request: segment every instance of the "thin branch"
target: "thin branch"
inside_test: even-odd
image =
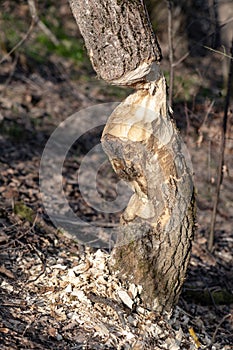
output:
[[[29,9],[33,20],[37,23],[37,25],[50,39],[55,46],[59,45],[59,41],[58,40],[55,36],[50,30],[40,19],[37,13],[37,12],[34,0],[27,0],[28,2]]]
[[[179,65],[181,63],[190,55],[192,50],[188,51],[178,60],[179,61],[173,63],[173,67],[175,67]],[[194,44],[192,49],[193,49],[200,45],[204,38],[205,39],[206,39],[212,36],[215,32],[213,30],[212,32],[205,36],[200,40]],[[209,50],[220,54],[231,59],[232,61],[232,56],[227,55],[227,54],[217,50],[215,50],[207,46],[202,46],[205,48]],[[219,29],[223,28],[225,26],[229,23],[233,21],[233,17],[232,17],[219,26]]]
[[[190,55],[190,51],[189,51],[181,57],[177,62],[173,63],[173,68],[180,64],[181,63]]]
[[[0,60],[0,64],[1,64],[7,60],[12,54],[14,52],[21,46],[22,46],[24,42],[28,39],[35,27],[38,26],[50,39],[53,43],[53,44],[58,46],[59,42],[58,40],[45,24],[39,19],[36,8],[34,0],[28,0],[28,5],[32,19],[30,26],[28,30],[21,40]]]
[[[10,51],[11,52],[9,52],[4,56],[3,57],[0,61],[0,65],[1,64],[6,61],[7,61],[14,51],[15,51],[28,39],[36,24],[35,20],[32,17],[32,21],[28,30],[24,36]]]
[[[231,60],[233,60],[233,57],[229,55],[224,52],[217,50],[214,49],[210,47],[206,46],[203,47],[207,49],[208,49],[208,50],[219,54],[230,59]]]
[[[228,314],[224,316],[217,326],[214,333],[212,337],[211,344],[214,344],[216,337],[217,333],[219,330],[221,326],[227,319],[232,317],[232,315],[230,314]]]
[[[197,141],[197,145],[200,149],[201,145],[201,144],[203,140],[203,134],[202,130],[205,125],[206,122],[213,107],[215,102],[215,100],[213,100],[208,108],[208,109],[204,118],[203,121],[198,129],[198,132],[199,136]]]
[[[228,83],[227,92],[225,100],[225,105],[223,121],[221,133],[221,138],[220,153],[218,169],[218,175],[216,189],[216,194],[214,203],[213,208],[210,231],[208,242],[208,247],[209,251],[213,251],[215,223],[216,221],[217,208],[219,200],[220,191],[220,187],[222,183],[223,177],[224,156],[226,141],[227,122],[228,120],[228,112],[230,100],[231,93],[231,89],[233,78],[233,60],[232,58],[230,61],[228,80]],[[233,58],[233,39],[232,37],[231,52],[231,57]]]
[[[10,83],[12,78],[14,75],[16,68],[19,56],[16,52],[16,54],[13,62],[11,71],[5,83],[4,82],[4,87],[1,91],[3,94],[5,90],[6,91],[7,88]]]
[[[168,33],[169,53],[169,63],[170,67],[169,82],[169,104],[172,108],[173,93],[174,77],[174,68],[173,64],[174,58],[173,36],[173,28],[172,9],[172,2],[171,0],[167,0],[168,16]]]

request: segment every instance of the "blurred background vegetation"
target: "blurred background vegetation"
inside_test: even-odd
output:
[[[226,79],[229,60],[226,56],[230,49],[233,24],[233,4],[231,0],[179,0],[172,0],[172,17],[175,72],[174,102],[185,101],[191,101],[194,95],[204,99],[207,95],[216,97],[224,92],[224,86]],[[67,0],[48,0],[35,2],[39,19],[47,27],[47,33],[37,24],[28,37],[11,56],[18,55],[18,62],[23,70],[32,71],[36,69],[42,70],[44,75],[51,75],[50,69],[55,60],[62,62],[62,66],[71,70],[71,78],[87,81],[95,76],[86,53],[84,43],[71,13]],[[24,37],[29,29],[32,18],[29,9],[28,1],[2,0],[1,4],[0,25],[0,58],[8,54]],[[169,82],[169,66],[168,59],[169,55],[168,38],[168,21],[167,0],[145,0],[153,26],[161,45],[164,58],[162,65]],[[110,94],[121,94],[119,89],[109,89]]]

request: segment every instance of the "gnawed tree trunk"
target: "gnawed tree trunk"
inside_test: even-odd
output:
[[[90,58],[98,76],[110,83],[135,87],[136,92],[129,96],[114,110],[105,127],[102,137],[102,144],[116,173],[130,185],[134,192],[121,219],[117,243],[111,254],[111,265],[125,284],[132,282],[142,286],[141,300],[145,307],[159,311],[168,310],[177,302],[184,279],[190,254],[194,223],[194,203],[191,170],[186,158],[181,138],[171,118],[167,100],[165,79],[159,68],[161,53],[157,40],[152,31],[146,10],[141,0],[69,0],[72,10],[85,41]]]

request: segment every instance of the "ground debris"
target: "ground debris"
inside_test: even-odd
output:
[[[123,285],[110,270],[108,263],[111,244],[108,251],[80,246],[72,237],[64,234],[52,225],[44,210],[39,187],[39,171],[41,156],[47,140],[59,123],[78,110],[97,103],[122,99],[128,93],[112,90],[93,77],[93,72],[75,66],[69,58],[59,57],[54,54],[47,58],[44,64],[35,61],[23,53],[1,65],[0,82],[0,302],[0,350],[30,349],[45,350],[120,349],[147,350],[151,349],[190,350],[194,349],[223,350],[232,350],[233,339],[232,334],[233,252],[232,222],[233,214],[232,172],[233,166],[232,159],[233,143],[230,133],[232,129],[232,117],[227,138],[225,160],[227,167],[222,187],[215,236],[215,249],[213,255],[207,251],[206,246],[212,206],[212,197],[215,192],[216,170],[219,146],[219,126],[222,120],[223,100],[213,96],[214,105],[208,98],[194,94],[189,102],[181,101],[174,104],[174,115],[187,142],[195,173],[195,183],[197,195],[197,230],[187,277],[179,303],[169,318],[147,310],[140,304],[141,287],[132,283],[127,286]],[[77,184],[77,173],[81,162],[94,138],[90,137],[80,145],[74,145],[68,155],[63,167],[64,191],[73,211],[88,220],[107,224],[112,228],[119,222],[119,214],[107,213],[106,217],[89,207],[81,197]],[[194,68],[182,66],[180,73],[194,78],[194,70],[200,72],[205,65],[213,76],[217,75],[219,64],[213,61],[211,55],[209,65],[206,57]],[[102,194],[114,199],[115,187],[106,186],[106,177],[111,177],[110,183],[114,184],[118,181],[106,166],[97,182]],[[77,27],[70,19],[72,15],[66,0],[61,7],[54,5],[49,10],[64,11],[61,18],[76,36]],[[26,6],[22,2],[10,10],[15,11],[16,18],[23,18],[18,12]],[[228,300],[218,300],[222,291]],[[11,1],[4,1],[6,8],[11,5]]]
[[[124,286],[109,269],[109,254],[99,249],[85,248],[81,249],[74,241],[70,241],[59,233],[54,230],[54,237],[51,233],[44,239],[45,231],[34,226],[33,232],[36,237],[37,251],[30,249],[28,242],[32,245],[32,232],[28,230],[22,234],[15,230],[11,241],[7,240],[7,247],[0,251],[2,257],[7,250],[12,259],[8,262],[9,273],[15,276],[13,279],[0,270],[1,277],[0,281],[1,315],[0,333],[4,346],[12,345],[13,340],[17,344],[17,338],[23,338],[26,345],[30,344],[31,348],[37,348],[35,344],[49,349],[62,348],[72,349],[73,346],[83,349],[99,348],[104,349],[159,349],[204,349],[213,345],[213,349],[228,349],[227,345],[223,348],[218,342],[212,343],[212,334],[205,320],[215,316],[213,312],[203,316],[194,316],[191,309],[189,313],[179,306],[175,308],[171,317],[158,315],[154,312],[144,309],[140,302],[141,287],[131,283],[128,287]],[[46,256],[45,267],[42,271],[42,263],[40,255]],[[198,305],[199,312],[204,313],[206,308]],[[20,261],[20,271],[16,266],[15,261]],[[8,221],[15,215],[9,211]],[[222,332],[221,324],[215,334]],[[226,319],[222,323],[230,321],[230,316]],[[228,330],[224,332],[230,336]],[[74,251],[71,255],[69,250]]]

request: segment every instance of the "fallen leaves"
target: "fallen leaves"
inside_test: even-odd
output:
[[[199,227],[193,249],[193,254],[183,295],[170,320],[155,314],[143,308],[140,302],[141,287],[132,283],[124,287],[108,268],[108,254],[100,250],[85,249],[63,235],[48,222],[42,207],[38,182],[38,172],[42,150],[49,135],[56,126],[67,116],[81,108],[97,101],[106,101],[106,88],[100,96],[100,87],[87,83],[72,83],[69,75],[67,80],[58,75],[59,61],[54,58],[49,67],[33,67],[33,73],[25,67],[22,74],[22,66],[18,66],[7,87],[3,82],[10,74],[11,64],[2,65],[0,91],[5,93],[0,97],[0,121],[1,125],[0,142],[0,330],[1,350],[36,349],[66,350],[71,349],[126,349],[143,350],[155,349],[186,350],[196,349],[195,340],[188,330],[193,328],[200,344],[200,349],[207,348],[214,350],[230,350],[232,341],[232,305],[215,305],[210,295],[220,287],[232,292],[232,225],[231,220],[232,212],[232,142],[229,137],[226,155],[226,161],[229,171],[222,186],[219,220],[216,236],[216,249],[214,255],[210,255],[206,250],[205,232],[208,228],[213,186],[207,177],[214,179],[216,169],[214,165],[218,151],[217,128],[222,116],[214,114],[214,118],[208,119],[198,151],[196,149],[196,136],[192,134],[193,121],[190,115],[189,146],[196,175],[197,196],[206,205],[199,209]],[[85,202],[80,202],[80,195],[77,189],[77,170],[80,163],[79,151],[68,157],[64,165],[64,190],[69,201],[74,209],[90,219],[101,221],[102,217],[88,207]],[[190,286],[201,291],[209,294],[210,305],[200,305],[194,298],[188,299],[185,293]],[[98,180],[100,189],[114,199],[114,189],[104,188],[107,173]],[[109,215],[110,224],[114,225],[116,217]],[[207,112],[197,111],[199,118]],[[38,70],[44,68],[44,75]]]
[[[2,274],[11,279],[15,279],[15,278],[14,274],[3,265],[0,265],[0,274]]]

